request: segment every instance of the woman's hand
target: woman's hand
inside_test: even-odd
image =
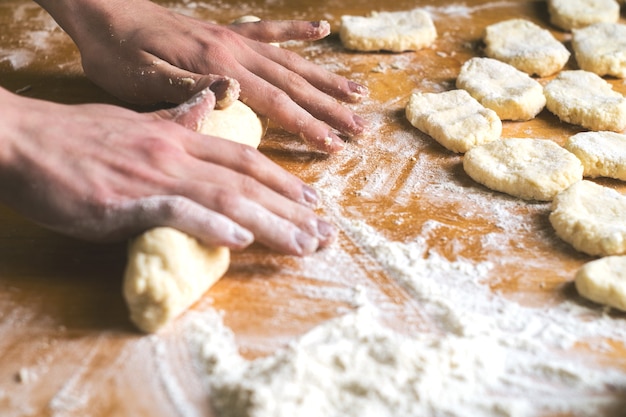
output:
[[[329,72],[289,51],[266,43],[290,40],[317,40],[329,34],[330,28],[326,22],[304,22],[296,21],[244,23],[227,27],[213,24],[175,13],[148,0],[84,0],[79,2],[67,0],[38,0],[40,4],[49,11],[74,40],[80,49],[84,69],[89,78],[108,91],[126,101],[138,103],[172,102],[180,103],[208,86],[218,95],[218,105],[222,99],[227,103],[231,98],[223,96],[225,76],[238,81],[241,87],[240,98],[261,115],[265,115],[288,131],[298,134],[319,149],[329,152],[342,150],[345,144],[334,131],[347,135],[357,135],[365,129],[366,124],[364,120],[336,101],[356,102],[367,93],[366,88]]]
[[[97,104],[68,106],[20,97],[0,89],[0,101],[4,105],[0,122],[0,201],[45,226],[79,238],[97,241],[107,241],[123,239],[155,226],[171,226],[196,237],[208,244],[242,248],[255,240],[284,253],[298,255],[309,254],[333,241],[335,230],[330,224],[317,217],[312,209],[317,202],[317,194],[300,180],[282,169],[253,148],[218,138],[202,135],[190,130],[216,104],[212,91],[204,90],[186,103],[171,110],[141,114],[119,107]]]

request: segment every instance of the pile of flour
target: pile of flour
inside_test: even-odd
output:
[[[399,333],[383,325],[379,310],[367,300],[367,294],[357,294],[354,299],[361,304],[355,311],[317,327],[287,347],[269,356],[248,362],[238,354],[234,337],[217,312],[190,314],[188,334],[210,391],[212,404],[220,417],[244,417],[321,416],[336,417],[369,416],[533,416],[548,413],[575,413],[579,415],[596,415],[602,410],[615,405],[615,399],[606,392],[626,393],[626,373],[606,368],[562,351],[582,341],[612,337],[626,338],[626,332],[609,316],[594,317],[593,323],[583,319],[590,311],[568,302],[546,309],[527,308],[493,295],[481,282],[491,268],[489,263],[475,265],[463,260],[451,262],[434,253],[425,253],[426,244],[418,239],[410,243],[390,242],[362,221],[345,220],[342,227],[397,280],[409,288],[438,328],[433,331],[408,335]]]

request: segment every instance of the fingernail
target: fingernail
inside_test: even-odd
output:
[[[335,237],[337,233],[337,230],[334,225],[324,220],[320,219],[317,224],[318,234],[324,243],[330,243]]]
[[[236,227],[233,233],[234,243],[242,247],[250,245],[254,240],[254,235],[249,231],[240,227]]]
[[[343,150],[345,147],[345,143],[338,136],[331,132],[327,136],[324,141],[324,145],[325,145],[327,150],[331,152],[337,152]]]
[[[314,207],[316,207],[319,203],[319,198],[317,193],[314,189],[309,186],[305,184],[303,187],[303,194],[305,202]]]
[[[357,127],[357,129],[359,133],[366,129],[368,125],[367,121],[365,119],[358,115],[354,115],[353,120]]]
[[[297,231],[295,235],[296,246],[298,251],[298,255],[304,255],[313,253],[319,248],[319,243],[318,239],[308,234],[301,231]]]
[[[352,81],[348,81],[348,85],[351,92],[355,95],[359,97],[363,97],[368,95],[370,93],[369,92],[368,88],[360,84],[356,83]]]

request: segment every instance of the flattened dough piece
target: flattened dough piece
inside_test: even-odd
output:
[[[561,239],[570,244],[577,250],[592,255],[606,256],[626,254],[626,197],[612,188],[602,186],[590,181],[584,180],[574,184],[556,196],[553,201],[549,219],[556,233]]]
[[[622,94],[613,90],[611,85],[599,76],[591,72],[582,70],[561,71],[557,76],[544,87],[544,93],[546,97],[546,107],[561,120],[570,123],[580,125],[594,131],[609,131],[620,132],[626,129],[626,100]]]
[[[456,81],[456,86],[467,91],[485,107],[494,110],[501,120],[529,120],[533,118],[544,108],[546,102],[542,85],[525,73],[508,64],[495,59],[475,57],[465,62],[462,67]]]
[[[146,232],[132,242],[129,248],[129,259],[124,276],[123,294],[130,311],[130,319],[137,327],[145,332],[155,332],[186,310],[220,278],[228,270],[230,259],[229,249],[224,247],[207,247],[188,235],[172,228],[160,227]]]
[[[555,38],[548,30],[544,29],[532,22],[524,19],[511,19],[487,26],[484,33],[483,38],[486,47],[485,52],[487,56],[505,62],[530,75],[536,74],[542,77],[554,74],[562,69],[570,58],[570,53],[564,45]]]
[[[464,155],[463,166],[466,173],[477,182],[493,190],[498,191],[527,200],[551,201],[556,194],[582,179],[583,168],[579,160],[574,155],[549,139],[507,138],[475,147]]]
[[[440,93],[413,93],[406,108],[406,117],[413,126],[432,137],[443,146],[454,152],[463,153],[477,145],[499,139],[502,131],[502,123],[495,112],[483,106],[466,91],[458,89]]]
[[[370,17],[344,15],[341,19],[340,38],[343,46],[349,49],[359,51],[387,51],[398,52],[418,50],[431,45],[438,35],[431,17],[426,11],[419,9],[414,9],[409,11],[387,12],[374,12]]]
[[[584,168],[584,176],[589,177],[608,177],[626,181],[626,135],[613,132],[583,132],[572,136],[567,140],[564,146],[565,148],[576,155],[582,163]]]
[[[619,18],[620,8],[618,3],[614,0],[548,0],[548,10],[550,17],[550,22],[561,29],[568,30],[585,27],[598,22],[617,22]]]
[[[235,100],[231,105],[224,109],[216,109],[207,114],[200,123],[198,128],[198,132],[205,134],[219,137],[254,147],[258,147],[264,134],[264,126],[261,120],[252,109],[239,100]]]
[[[575,278],[575,286],[580,295],[594,302],[605,305],[624,311],[626,311],[626,256],[608,256],[587,263],[577,271]]]
[[[572,46],[575,53],[576,60],[580,68],[584,70],[593,72],[601,76],[608,75],[620,78],[626,78],[626,25],[615,23],[597,23],[581,29],[574,30],[572,37]]]

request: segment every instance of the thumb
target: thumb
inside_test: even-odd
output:
[[[186,128],[194,131],[198,131],[200,124],[205,117],[215,108],[216,100],[215,94],[208,88],[201,90],[201,91],[185,102],[175,107],[157,111],[153,113],[156,117],[167,120],[173,121]]]

